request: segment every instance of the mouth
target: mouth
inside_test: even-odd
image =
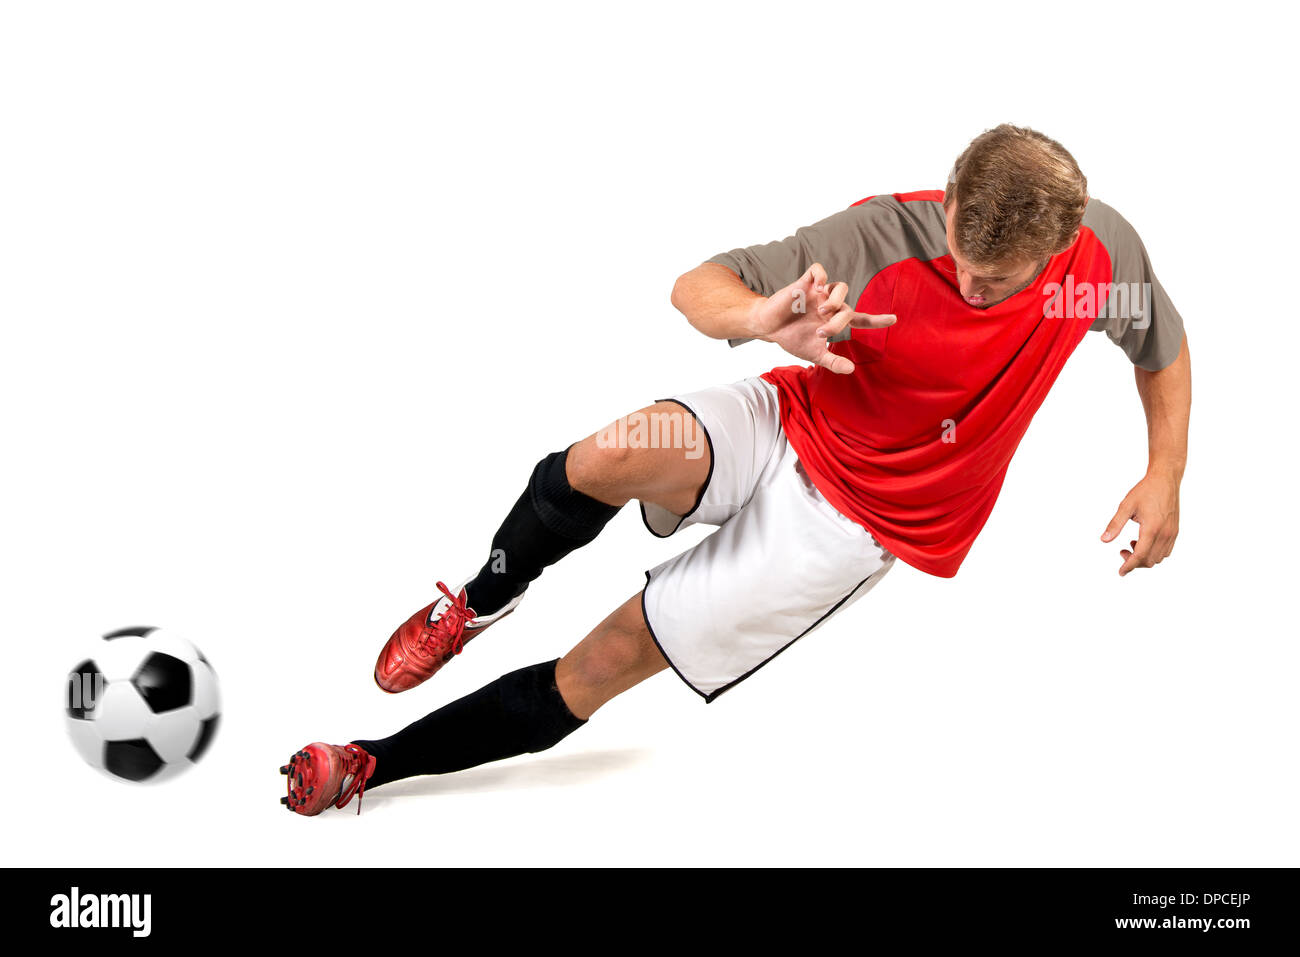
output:
[[[986,301],[985,297],[981,296],[972,296],[970,297],[966,297],[965,301],[972,306],[981,306],[985,305]]]

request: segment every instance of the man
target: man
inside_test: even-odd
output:
[[[668,666],[709,702],[873,588],[898,559],[938,577],[954,576],[994,505],[1011,456],[1062,366],[1089,329],[1104,329],[1132,361],[1149,428],[1147,473],[1125,496],[1101,538],[1111,542],[1132,518],[1141,534],[1121,553],[1120,575],[1163,561],[1175,543],[1190,403],[1190,364],[1181,319],[1156,279],[1137,233],[1113,210],[1087,196],[1085,178],[1063,146],[1035,131],[1003,125],[979,135],[955,162],[946,190],[870,197],[779,242],[725,252],[678,278],[671,301],[699,331],[713,338],[769,340],[810,365],[788,365],[733,384],[663,399],[540,461],[494,538],[484,568],[416,614],[388,640],[375,667],[375,682],[388,693],[403,692],[432,676],[469,641],[512,612],[542,570],[593,539],[625,503],[637,498],[647,528],[664,537],[693,522],[720,526],[699,544],[646,572],[648,582],[564,657],[515,671],[384,739],[308,745],[280,769],[289,777],[286,807],[310,816],[384,783],[418,774],[445,773],[554,746],[610,699]]]

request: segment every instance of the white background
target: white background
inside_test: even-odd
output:
[[[411,864],[1298,865],[1294,473],[1294,129],[1284,100],[1297,81],[1286,32],[1248,3],[1212,17],[1145,5],[605,4],[49,3],[5,6],[0,22],[0,356],[5,775],[4,862],[55,865]],[[489,539],[537,460],[659,396],[729,381],[795,361],[766,343],[731,350],[694,332],[668,301],[675,277],[719,250],[780,238],[871,193],[935,188],[971,137],[1003,120],[1042,129],[1075,153],[1092,190],[1135,224],[1188,328],[1196,393],[1179,543],[1167,563],[1120,579],[1118,548],[1098,536],[1146,465],[1144,420],[1126,357],[1098,332],[1081,345],[1027,434],[991,520],[953,581],[899,567],[865,600],[707,707],[669,671],[626,693],[553,751],[456,775],[396,784],[313,820],[284,814],[277,765],[306,742],[382,735],[510,670],[562,654],[643,582],[643,571],[706,533],[655,541],[629,506],[595,543],[547,572],[515,615],[418,691],[387,698],[370,681],[374,658],[396,624],[484,560]],[[63,676],[103,631],[139,622],[173,627],[203,648],[223,680],[224,723],[206,761],[179,781],[154,787],[117,784],[84,766],[64,737]]]

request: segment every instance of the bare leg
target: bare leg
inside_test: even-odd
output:
[[[556,667],[556,683],[565,702],[576,717],[585,720],[609,700],[649,677],[667,668],[668,664],[654,642],[643,618],[640,592],[627,600],[559,661]]]
[[[691,413],[677,402],[661,402],[644,408],[575,444],[569,452],[566,464],[566,474],[573,488],[609,505],[620,506],[633,499],[651,502],[680,515],[692,508],[710,471],[711,453]],[[601,435],[627,435],[634,430],[630,424],[672,422],[680,435],[699,436],[695,447],[642,448],[619,446],[602,447]]]

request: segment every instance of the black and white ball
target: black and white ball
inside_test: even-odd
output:
[[[220,708],[218,682],[212,667],[192,643],[167,631],[148,627],[135,627],[110,633],[69,673],[65,705],[69,732],[79,753],[89,764],[116,778],[132,781],[161,781],[177,775],[197,762],[209,747],[217,729]]]

